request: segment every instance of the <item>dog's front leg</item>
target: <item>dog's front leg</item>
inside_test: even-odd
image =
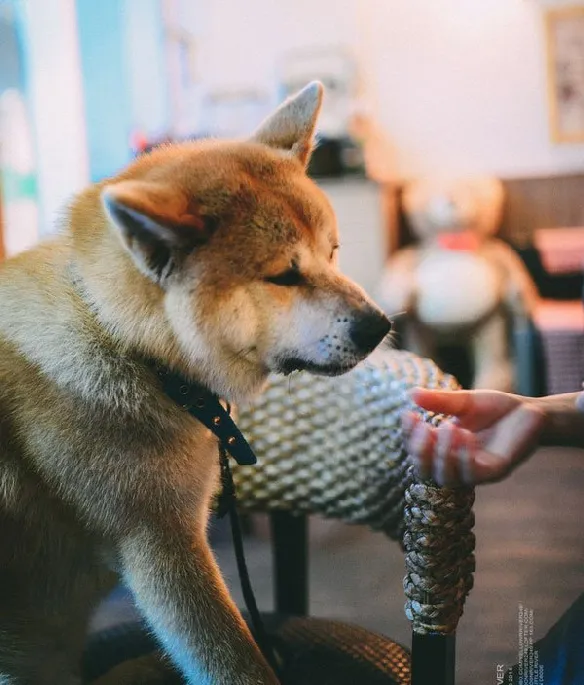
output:
[[[178,530],[153,532],[149,530],[126,538],[120,549],[125,580],[134,593],[139,607],[173,662],[185,676],[189,685],[274,685],[279,682],[257,647],[237,608],[231,599],[203,533],[194,533]]]

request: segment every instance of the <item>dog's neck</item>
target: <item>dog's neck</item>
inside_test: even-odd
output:
[[[90,316],[96,320],[101,331],[108,335],[121,352],[159,360],[193,380],[197,380],[197,369],[186,360],[178,342],[169,327],[165,318],[163,299],[164,295],[158,286],[151,282],[132,266],[130,256],[124,251],[118,239],[108,229],[100,207],[98,188],[94,186],[78,197],[72,207],[70,216],[71,258],[68,264],[66,277],[71,281],[74,291]],[[79,204],[90,204],[93,210],[89,215],[94,217],[92,225],[79,226],[76,218]]]
[[[119,351],[123,355],[137,360],[144,359],[151,360],[193,385],[209,388],[239,404],[247,402],[263,385],[265,378],[260,378],[259,382],[252,378],[251,385],[243,386],[243,391],[233,392],[231,387],[221,387],[222,379],[209,381],[195,362],[187,360],[178,342],[170,330],[165,317],[162,295],[158,292],[145,299],[138,289],[149,286],[143,282],[133,282],[123,275],[116,281],[115,268],[108,275],[109,282],[104,288],[103,273],[96,274],[82,263],[71,260],[67,267],[67,276],[82,308],[86,311],[85,317],[95,322],[102,340],[104,335],[108,337],[108,346]],[[138,273],[137,281],[143,277]]]

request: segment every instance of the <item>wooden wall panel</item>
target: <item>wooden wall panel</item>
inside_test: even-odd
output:
[[[532,244],[534,231],[539,228],[584,226],[584,173],[534,178],[503,179],[506,191],[506,200],[499,236],[520,248]],[[402,246],[411,243],[414,239],[401,205],[401,188],[395,186],[393,190],[397,207],[397,227],[393,232],[397,237],[397,245]]]
[[[520,247],[531,244],[534,230],[541,228],[584,226],[584,174],[557,176],[542,178],[514,179],[504,180],[506,191],[506,202],[500,236]]]

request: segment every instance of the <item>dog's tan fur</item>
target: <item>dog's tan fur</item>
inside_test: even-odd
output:
[[[131,587],[138,605],[172,661],[189,683],[245,684],[276,683],[276,679],[256,647],[227,590],[205,539],[208,511],[218,478],[217,439],[164,395],[145,359],[155,359],[238,403],[258,392],[270,371],[288,371],[305,363],[316,372],[340,373],[360,361],[387,331],[382,316],[360,288],[338,273],[333,256],[338,238],[334,216],[325,196],[304,174],[322,94],[314,83],[272,115],[249,142],[193,142],[160,149],[140,159],[115,178],[91,187],[73,201],[63,233],[4,264],[0,271],[0,685],[78,685],[78,663],[90,611],[120,577]],[[102,679],[104,684],[148,683],[151,676],[131,674],[126,667]],[[269,281],[295,263],[303,281],[290,287]],[[358,345],[351,332],[374,321],[378,331]]]

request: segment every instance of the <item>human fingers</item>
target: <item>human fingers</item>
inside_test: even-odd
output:
[[[461,428],[453,422],[444,421],[437,430],[434,453],[432,474],[436,483],[441,486],[449,486],[470,485],[474,483],[474,476],[472,458],[476,450],[476,437],[469,431]]]
[[[507,413],[523,402],[518,396],[495,391],[467,391],[463,390],[453,391],[439,391],[422,388],[415,388],[411,393],[412,399],[421,407],[429,411],[445,414],[456,417],[458,425],[473,431],[478,431],[489,427]]]
[[[431,412],[446,414],[454,416],[461,416],[468,412],[472,405],[472,391],[452,391],[432,390],[418,387],[411,390],[411,397],[417,405]]]
[[[406,444],[419,476],[424,479],[432,478],[438,485],[447,486],[467,485],[473,483],[473,476],[470,459],[476,439],[470,432],[462,429],[452,422],[448,421],[443,422],[438,429],[423,421],[421,417],[412,412],[404,416],[403,422],[406,435]]]
[[[402,422],[404,427],[406,448],[413,461],[414,465],[418,474],[423,480],[432,477],[433,459],[433,454],[435,442],[435,429],[422,420],[420,416],[412,412],[408,412],[403,418]]]

